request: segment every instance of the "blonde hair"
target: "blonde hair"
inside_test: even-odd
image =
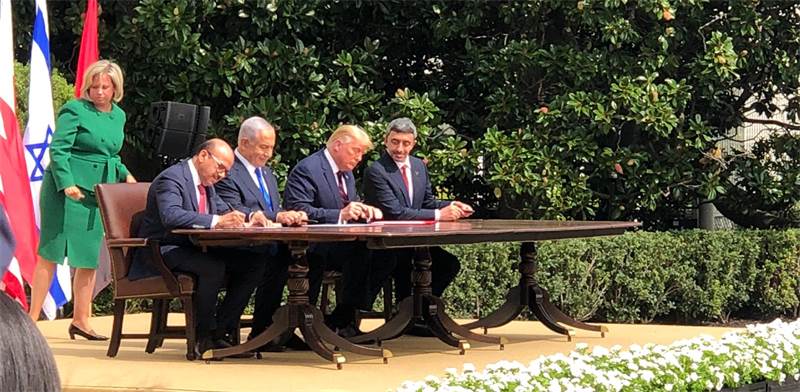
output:
[[[365,151],[369,151],[373,148],[373,144],[370,139],[368,134],[364,130],[357,126],[353,125],[341,125],[330,136],[326,144],[328,148],[332,147],[334,142],[341,139],[343,143],[348,144],[353,140],[357,140],[361,142],[365,145]]]
[[[89,100],[89,96],[88,91],[95,76],[102,74],[108,75],[110,78],[114,87],[114,94],[113,98],[114,102],[119,102],[122,100],[124,92],[123,83],[123,75],[120,67],[114,62],[107,60],[99,60],[88,67],[83,76],[83,80],[81,88],[81,98]]]

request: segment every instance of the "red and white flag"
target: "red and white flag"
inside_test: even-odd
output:
[[[75,91],[75,97],[80,97],[83,80],[83,76],[88,66],[99,60],[98,37],[98,5],[97,0],[88,0],[84,19],[84,23],[76,72]]]
[[[37,259],[36,252],[38,245],[38,236],[23,150],[16,114],[16,102],[14,90],[14,61],[11,5],[10,0],[0,0],[0,122],[0,194],[0,201],[6,208],[16,242],[15,256],[10,265],[9,270],[3,277],[6,292],[17,300],[27,309],[27,303],[23,287],[23,279],[30,282]]]
[[[93,63],[99,60],[98,37],[98,5],[97,0],[88,0],[85,13],[83,29],[76,73],[75,90],[75,97],[80,97],[80,93],[83,81],[83,76],[87,68]],[[112,278],[111,274],[110,257],[104,242],[100,248],[98,259],[98,266],[93,294],[94,297],[107,286],[111,283]]]

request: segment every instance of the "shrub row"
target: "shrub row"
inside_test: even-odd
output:
[[[663,321],[687,323],[714,322],[728,322],[732,317],[765,320],[780,316],[797,318],[800,311],[800,230],[736,230],[720,231],[686,230],[671,232],[633,232],[615,237],[551,241],[541,242],[538,247],[538,282],[550,292],[552,301],[563,310],[577,319],[608,322],[640,322]],[[519,276],[515,267],[519,259],[519,243],[496,243],[445,247],[458,256],[462,264],[462,271],[444,296],[453,317],[473,317],[487,314],[501,305],[509,288],[517,283]],[[111,314],[111,296],[107,289],[95,300],[95,313]],[[147,308],[146,304],[130,301],[131,311]],[[382,307],[379,299],[376,308]]]
[[[579,320],[626,322],[674,321],[681,322],[728,322],[732,317],[765,320],[780,316],[797,318],[800,308],[800,230],[738,230],[718,231],[687,230],[672,232],[634,232],[615,237],[541,242],[538,248],[539,269],[536,278],[549,292],[554,303]],[[463,271],[444,295],[453,316],[470,317],[486,314],[501,304],[508,289],[516,283],[519,276],[514,266],[518,261],[519,244],[481,244],[466,246],[451,246],[447,249],[460,257]]]

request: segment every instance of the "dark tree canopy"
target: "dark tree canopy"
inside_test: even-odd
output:
[[[279,126],[279,171],[283,172],[297,160],[321,146],[330,130],[344,122],[361,124],[379,140],[387,120],[401,114],[415,119],[423,135],[418,153],[428,159],[439,193],[475,203],[486,216],[599,219],[640,219],[651,227],[669,227],[699,201],[720,199],[720,205],[741,205],[752,199],[748,185],[735,179],[750,172],[741,168],[742,157],[728,159],[715,153],[715,144],[733,128],[752,121],[754,112],[768,117],[782,111],[796,124],[799,108],[800,13],[797,2],[748,0],[590,0],[486,1],[482,2],[375,0],[371,1],[327,0],[248,1],[143,0],[102,2],[101,55],[119,61],[126,73],[127,95],[123,105],[132,120],[127,133],[133,150],[148,153],[143,131],[149,102],[168,100],[212,105],[213,133],[233,141],[238,122],[250,115],[261,114]],[[67,75],[75,61],[82,3],[51,2],[50,10],[54,63]],[[30,50],[22,27],[32,11],[21,4],[17,7],[18,57]],[[785,205],[796,203],[797,183],[785,188]],[[764,222],[755,215],[736,220],[748,224]],[[789,169],[784,165],[764,169],[767,174]],[[775,96],[786,97],[785,106],[775,106]],[[770,121],[779,128],[798,128],[779,121]],[[762,202],[751,211],[768,208]]]

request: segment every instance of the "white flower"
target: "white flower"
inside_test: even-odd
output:
[[[507,391],[522,392],[534,391],[587,392],[598,390],[613,391],[627,391],[631,388],[652,390],[661,389],[669,391],[701,386],[718,390],[724,387],[726,380],[738,385],[744,373],[757,380],[764,379],[782,382],[790,375],[796,380],[800,380],[800,322],[785,323],[777,320],[769,324],[747,326],[746,331],[726,333],[719,339],[703,336],[692,339],[678,341],[670,345],[633,345],[625,352],[620,345],[609,349],[594,345],[590,353],[586,343],[577,344],[573,353],[538,357],[526,366],[518,362],[502,361],[489,365],[481,372],[477,372],[473,364],[464,364],[462,373],[458,374],[455,368],[446,368],[444,380],[430,375],[421,382],[404,382],[397,390],[404,392],[450,391],[465,392],[474,389],[489,391]]]

